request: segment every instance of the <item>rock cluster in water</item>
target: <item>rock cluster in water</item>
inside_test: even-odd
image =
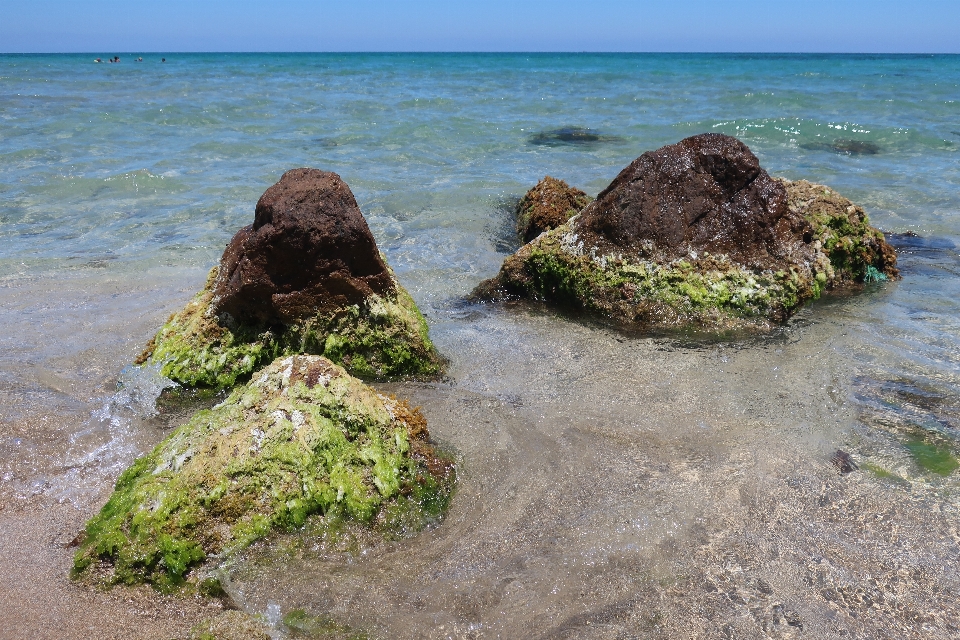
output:
[[[162,327],[141,358],[180,384],[217,389],[236,387],[217,407],[200,412],[122,474],[108,503],[87,525],[72,572],[104,584],[149,582],[162,589],[204,588],[198,567],[278,530],[300,526],[313,514],[370,524],[389,530],[416,530],[443,513],[453,489],[453,465],[430,444],[423,415],[400,400],[378,393],[354,377],[437,376],[443,365],[428,337],[426,322],[381,255],[350,190],[336,174],[301,168],[287,173],[258,201],[254,223],[237,232],[200,294]],[[789,317],[800,305],[825,291],[898,276],[895,253],[860,208],[824,185],[771,178],[744,144],[728,135],[703,134],[640,156],[593,200],[561,181],[546,177],[518,205],[518,232],[529,242],[505,261],[499,275],[476,288],[477,297],[519,296],[544,299],[591,311],[629,326],[664,327],[695,325],[713,328],[764,327]]]
[[[524,242],[528,242],[543,232],[561,225],[587,205],[592,200],[583,191],[569,186],[565,181],[546,176],[524,195],[517,205],[517,232]]]
[[[212,409],[201,411],[123,473],[108,503],[88,524],[74,564],[74,576],[90,575],[103,584],[148,582],[164,590],[183,587],[190,571],[210,557],[243,547],[273,531],[299,527],[312,514],[374,524],[388,530],[418,530],[430,519],[440,517],[451,493],[454,477],[452,463],[440,456],[428,440],[427,424],[420,412],[396,398],[378,393],[322,356],[300,355],[278,359]],[[192,576],[195,588],[201,578]]]
[[[806,301],[820,296],[825,290],[876,279],[897,278],[895,253],[879,231],[870,227],[863,210],[826,187],[801,181],[793,183],[770,177],[743,142],[722,134],[701,134],[644,154],[635,160],[577,216],[532,240],[505,261],[498,276],[479,285],[473,296],[484,299],[512,296],[543,299],[596,313],[620,324],[651,328],[695,325],[714,329],[762,327],[785,320]]]
[[[382,379],[401,376],[435,377],[442,372],[442,361],[429,339],[426,323],[410,296],[397,281],[380,253],[351,191],[338,175],[313,169],[298,169],[286,172],[278,183],[267,190],[257,203],[254,223],[240,230],[233,238],[203,290],[161,328],[139,361],[160,364],[162,374],[184,385],[217,388],[229,387],[277,357],[293,353],[313,353],[327,357],[363,379]]]
[[[164,375],[187,386],[224,389],[253,376],[213,409],[199,412],[120,476],[110,500],[87,525],[72,574],[103,584],[148,582],[160,588],[217,591],[194,571],[210,559],[245,546],[273,531],[300,526],[310,515],[374,525],[389,534],[417,531],[443,513],[454,486],[453,466],[430,445],[424,416],[401,400],[378,393],[354,377],[437,376],[443,364],[428,337],[426,321],[384,261],[349,188],[336,174],[299,168],[286,173],[257,203],[255,222],[237,232],[200,294],[161,328],[139,363],[157,365]]]

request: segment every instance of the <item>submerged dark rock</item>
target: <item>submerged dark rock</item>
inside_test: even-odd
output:
[[[831,462],[841,475],[847,474],[859,469],[859,467],[848,452],[838,449],[833,454],[830,459]]]
[[[806,150],[827,151],[844,155],[875,155],[881,153],[882,149],[878,144],[869,141],[846,139],[836,139],[832,143],[824,142],[813,142],[800,144],[801,148]]]
[[[574,126],[539,132],[530,136],[529,143],[534,145],[551,146],[576,145],[591,145],[604,142],[609,142],[617,140],[615,136],[604,135],[597,131],[587,128]]]
[[[743,142],[721,134],[702,134],[642,155],[624,169],[596,199],[564,224],[535,238],[506,260],[498,276],[479,285],[472,295],[478,300],[514,296],[541,299],[600,314],[619,324],[651,328],[696,325],[712,328],[765,327],[788,318],[804,301],[819,297],[825,290],[898,276],[895,252],[869,224],[863,210],[827,187],[803,181],[791,182],[770,177]]]
[[[546,176],[538,184],[527,192],[517,205],[517,231],[524,242],[528,242],[543,232],[561,225],[578,212],[592,200],[583,191],[569,186],[565,181]]]

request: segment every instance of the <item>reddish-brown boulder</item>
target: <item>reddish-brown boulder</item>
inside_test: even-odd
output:
[[[256,206],[254,223],[238,231],[224,252],[213,292],[213,307],[216,313],[228,313],[238,322],[258,325],[289,324],[327,310],[360,303],[373,293],[382,295],[394,293],[394,285],[367,224],[350,189],[337,174],[308,168],[289,170],[261,196]]]
[[[749,269],[780,269],[785,261],[796,262],[812,258],[810,225],[802,216],[788,209],[786,190],[782,184],[770,177],[747,146],[735,138],[722,134],[708,133],[691,137],[642,155],[625,168],[582,214],[578,228],[584,233],[597,235],[600,243],[633,250],[648,258],[662,262],[698,254],[723,255]]]

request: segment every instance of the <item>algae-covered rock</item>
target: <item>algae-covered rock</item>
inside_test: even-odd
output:
[[[565,181],[546,176],[540,182],[526,193],[517,205],[517,231],[524,242],[528,242],[543,232],[561,225],[587,205],[591,199],[583,191],[569,186]]]
[[[294,609],[283,616],[282,621],[283,625],[292,632],[293,637],[319,638],[351,640],[368,640],[368,636],[363,632],[352,628],[327,615],[314,615],[303,609]]]
[[[696,326],[712,329],[765,328],[786,319],[807,300],[817,298],[827,289],[860,285],[865,281],[898,277],[894,253],[879,231],[870,227],[863,210],[824,186],[771,179],[744,143],[722,134],[702,134],[642,155],[627,167],[592,203],[566,223],[534,239],[505,261],[498,276],[479,285],[472,295],[479,300],[513,296],[546,300],[598,314],[619,324],[645,328]]]
[[[73,574],[109,584],[148,582],[164,590],[181,586],[191,569],[213,556],[243,547],[277,529],[299,527],[312,513],[389,528],[397,525],[415,529],[440,516],[452,491],[453,466],[430,445],[424,417],[404,402],[378,393],[320,356],[289,356],[271,364],[214,408],[200,412],[122,474],[108,503],[86,526],[85,537],[75,558]]]
[[[869,220],[864,210],[829,187],[804,180],[793,181],[777,178],[786,188],[788,207],[803,216],[812,226],[813,244],[827,279],[828,289],[859,283],[899,278],[896,253],[892,246],[886,242],[883,233],[869,225]],[[828,266],[821,256],[825,256],[829,262]]]
[[[266,191],[257,204],[255,222],[236,233],[200,294],[161,328],[137,362],[159,363],[162,374],[183,385],[219,388],[231,386],[281,355],[303,353],[322,354],[361,378],[437,377],[444,365],[429,339],[427,324],[414,303],[384,261],[348,186],[336,174],[310,169],[298,169],[285,173],[279,182]]]
[[[227,610],[212,618],[201,621],[191,629],[188,640],[270,640],[272,629],[262,620],[238,610]]]

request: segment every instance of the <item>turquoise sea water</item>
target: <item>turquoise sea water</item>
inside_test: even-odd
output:
[[[384,552],[348,571],[324,555],[293,572],[282,560],[237,570],[238,595],[252,610],[309,605],[392,637],[599,637],[656,637],[657,629],[687,634],[685,610],[700,607],[704,638],[729,626],[748,638],[766,625],[788,630],[791,610],[819,637],[901,627],[896,613],[833,618],[823,589],[803,591],[812,557],[831,557],[836,573],[855,585],[913,566],[938,566],[939,575],[911,584],[912,606],[942,611],[938,634],[954,612],[941,594],[956,587],[957,476],[931,473],[909,454],[916,439],[958,454],[960,366],[960,56],[473,54],[182,54],[121,54],[120,64],[92,63],[94,55],[2,55],[0,63],[0,389],[5,491],[12,499],[71,500],[90,513],[121,467],[162,437],[163,428],[143,418],[150,401],[113,394],[120,371],[170,312],[183,305],[236,230],[251,222],[257,197],[289,168],[309,166],[337,172],[349,183],[384,254],[423,309],[439,349],[451,359],[451,380],[441,386],[398,388],[424,406],[434,434],[462,454],[465,482],[448,522],[416,539],[416,549]],[[548,173],[595,194],[640,153],[706,130],[738,136],[771,174],[828,184],[863,206],[899,249],[903,281],[869,287],[862,296],[816,303],[776,336],[755,341],[687,345],[663,338],[626,337],[537,308],[470,306],[462,298],[519,246],[511,230],[515,200]],[[696,578],[717,584],[735,552],[749,556],[752,546],[779,548],[780,571],[803,566],[793,578],[762,577],[787,599],[773,603],[741,557],[746,604],[713,602],[694,587],[671,597],[668,590]],[[825,520],[815,496],[838,492],[868,515],[895,504],[905,540],[931,547],[923,560],[887,537]],[[838,447],[867,465],[840,482],[828,461]],[[590,139],[573,142],[554,132],[575,127],[589,129]],[[856,548],[827,554],[845,534]],[[628,612],[641,606],[661,611],[660,617]],[[792,517],[776,510],[797,499]],[[26,419],[48,426],[21,428]]]

